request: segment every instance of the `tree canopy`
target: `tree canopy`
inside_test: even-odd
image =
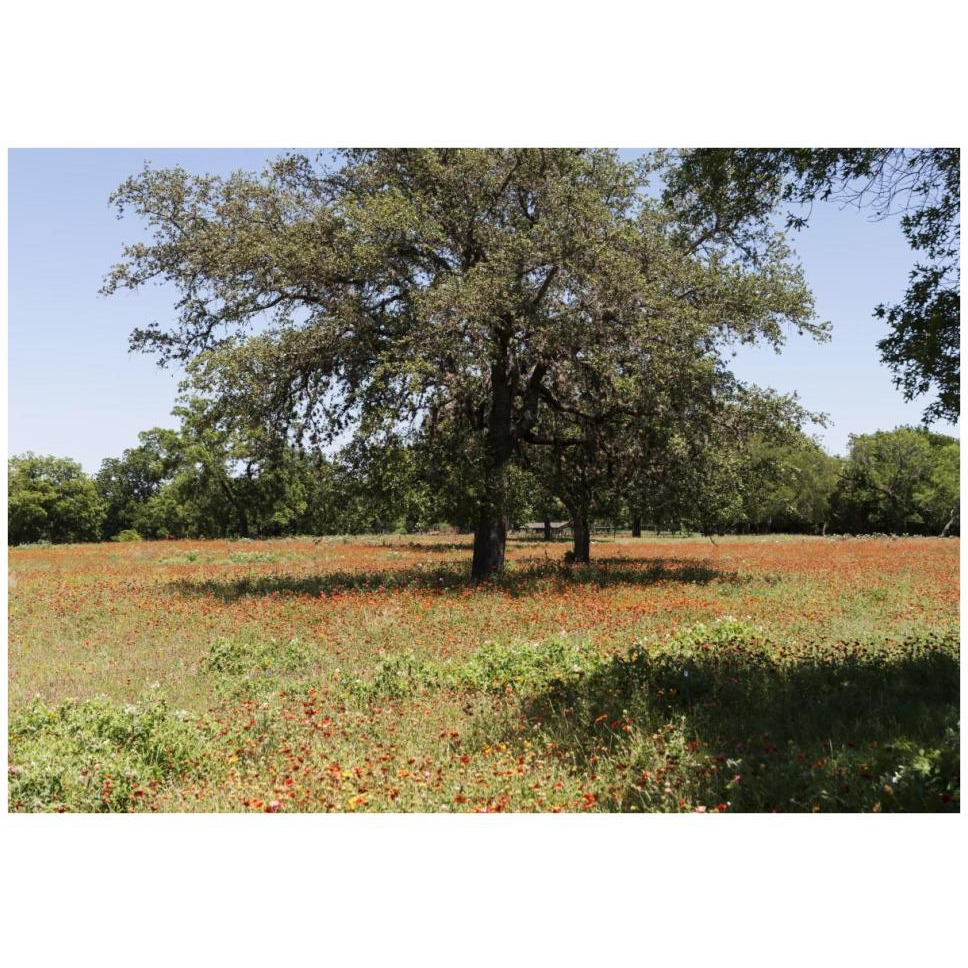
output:
[[[8,540],[13,544],[40,542],[66,543],[99,540],[105,515],[105,506],[93,482],[84,472],[80,464],[68,458],[37,455],[30,452],[8,459]]]
[[[474,512],[473,576],[483,578],[502,568],[513,467],[540,448],[588,448],[618,416],[665,421],[660,402],[688,366],[715,365],[726,340],[782,342],[785,324],[820,335],[809,291],[781,238],[738,208],[709,224],[645,193],[650,165],[623,163],[612,151],[567,149],[381,149],[342,151],[334,164],[292,155],[272,163],[263,173],[197,177],[180,170],[146,170],[126,181],[113,196],[121,213],[132,212],[147,223],[150,240],[129,245],[104,284],[108,293],[158,280],[173,283],[180,293],[175,326],[137,329],[132,346],[188,363],[193,391],[211,398],[210,419],[259,428],[265,438],[324,446],[346,438],[388,444],[422,439],[464,485]]]
[[[776,208],[786,203],[795,206],[787,212],[787,226],[802,229],[808,222],[813,201],[829,199],[868,210],[876,220],[897,214],[904,236],[917,256],[903,300],[896,304],[880,303],[873,314],[889,323],[890,333],[877,344],[884,362],[894,371],[896,384],[908,400],[934,391],[937,397],[925,409],[925,419],[958,421],[960,409],[960,150],[956,148],[902,148],[697,149],[682,153],[679,164],[671,169],[665,197],[698,224],[712,228],[740,217],[742,226],[765,224]],[[749,245],[751,237],[747,229],[739,244]]]
[[[848,531],[874,531],[890,533],[949,534],[958,521],[960,444],[955,438],[912,427],[899,427],[894,430],[851,436],[850,453],[833,499],[841,526]]]

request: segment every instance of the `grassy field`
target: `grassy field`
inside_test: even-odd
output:
[[[593,542],[591,567],[564,565],[565,542],[511,541],[507,575],[483,588],[469,585],[469,538],[397,537],[245,542],[195,541],[15,548],[9,551],[10,808],[14,810],[265,811],[959,811],[958,540],[809,538],[609,539]]]

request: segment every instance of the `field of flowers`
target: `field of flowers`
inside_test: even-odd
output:
[[[959,540],[818,538],[610,539],[593,542],[591,567],[564,564],[565,543],[511,541],[507,574],[482,588],[469,585],[469,538],[397,536],[240,542],[196,541],[13,548],[9,553],[9,809],[21,811],[959,811]]]

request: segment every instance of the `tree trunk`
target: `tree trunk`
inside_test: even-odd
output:
[[[485,444],[486,463],[483,492],[479,504],[474,536],[472,567],[472,579],[477,582],[494,576],[503,571],[508,520],[507,509],[507,470],[513,450],[512,424],[511,419],[513,394],[506,363],[499,359],[491,366],[491,406],[488,420]]]
[[[549,543],[552,539],[552,533],[551,522],[550,517],[545,516],[544,521],[544,531],[543,540]]]
[[[636,538],[641,537],[641,516],[635,516],[632,521],[632,526],[631,531],[632,537]]]
[[[587,517],[584,513],[573,514],[573,559],[575,563],[587,564],[590,560],[590,529]]]
[[[953,508],[949,517],[949,518],[941,532],[940,537],[947,537],[957,515],[957,508]]]
[[[472,578],[476,581],[488,578],[500,573],[504,568],[507,525],[506,515],[500,510],[486,505],[481,507],[474,535],[472,566]]]

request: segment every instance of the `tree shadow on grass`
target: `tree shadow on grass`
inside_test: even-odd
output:
[[[685,656],[638,651],[609,659],[587,675],[553,683],[543,692],[524,700],[523,711],[529,729],[539,728],[543,737],[581,773],[603,773],[610,764],[621,778],[605,808],[613,811],[675,809],[664,786],[691,792],[693,804],[752,812],[803,810],[844,811],[872,810],[953,811],[959,810],[959,663],[957,634],[928,634],[898,642],[832,644],[794,657],[782,649],[735,645]],[[503,738],[513,743],[513,729]]]
[[[187,596],[216,598],[228,602],[254,597],[285,596],[325,596],[360,590],[429,590],[457,594],[472,588],[517,596],[543,589],[562,589],[583,586],[602,588],[621,586],[650,586],[670,582],[701,585],[717,582],[736,584],[752,580],[735,572],[718,569],[706,562],[689,559],[667,558],[636,561],[623,558],[602,559],[584,567],[549,561],[516,565],[501,575],[476,586],[471,581],[469,564],[463,562],[371,571],[337,571],[308,575],[273,574],[248,576],[223,580],[211,579],[204,580],[180,579],[167,586]]]
[[[398,549],[416,552],[433,553],[462,551],[470,553],[473,546],[473,536],[468,536],[466,540],[432,541],[409,540],[372,542],[367,545],[370,547],[389,550]],[[541,537],[519,536],[508,536],[506,543],[507,549],[555,549],[556,555],[561,556],[561,548],[565,546],[571,547],[571,539],[561,539],[546,543]]]
[[[469,541],[462,542],[458,541],[430,542],[407,541],[387,545],[386,548],[400,548],[408,551],[432,553],[438,553],[460,551],[469,552],[472,546]]]

